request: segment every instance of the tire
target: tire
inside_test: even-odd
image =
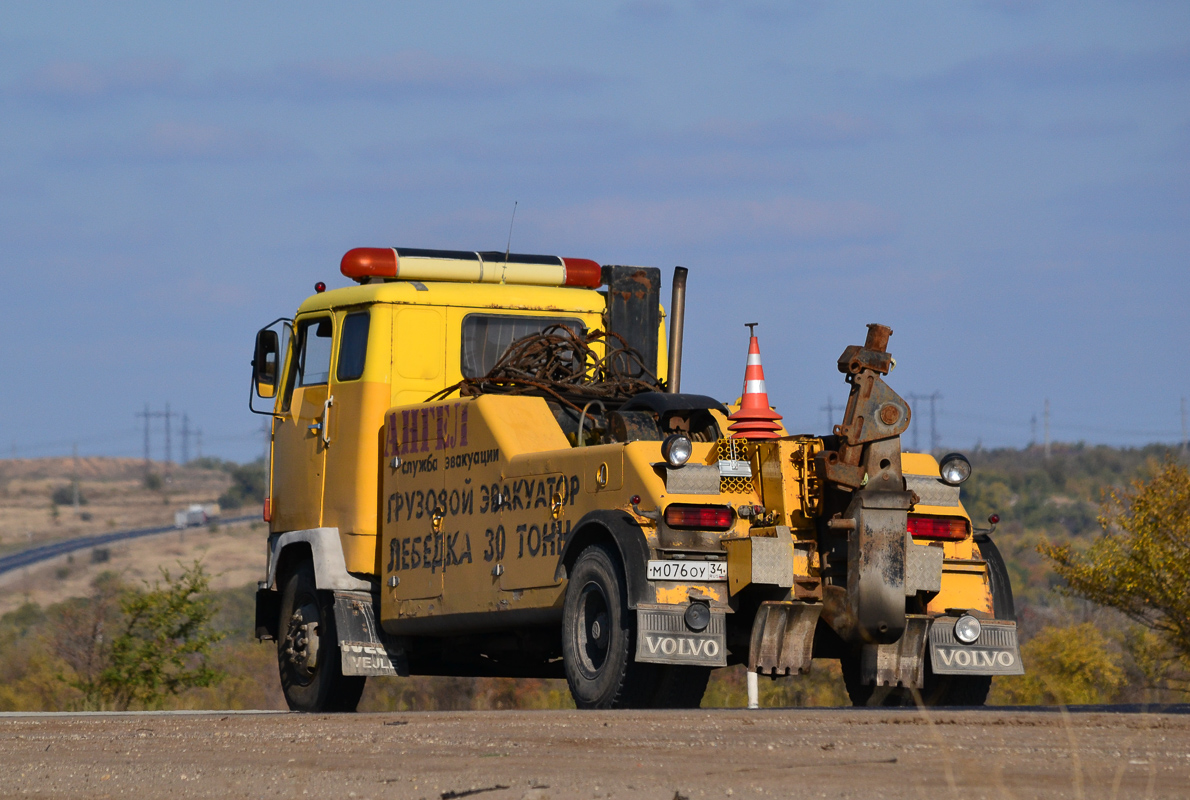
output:
[[[579,556],[570,573],[563,604],[563,666],[571,693],[577,707],[583,709],[640,708],[648,707],[658,676],[656,665],[635,663],[635,617],[628,607],[626,585],[618,555],[605,546],[597,544],[587,548]]]
[[[699,708],[707,687],[712,667],[666,665],[660,666],[655,689],[650,707],[661,709],[690,709]]]
[[[843,657],[841,663],[845,686],[853,706],[901,707],[918,705],[919,700],[925,707],[948,706],[984,706],[990,688],[992,676],[948,675],[935,675],[927,661],[922,689],[915,698],[913,690],[900,687],[879,687],[863,683],[860,678],[860,657],[857,653]]]
[[[935,675],[927,664],[924,686],[921,692],[923,704],[927,706],[958,706],[979,707],[984,706],[991,686],[992,676],[982,675]]]
[[[333,593],[317,590],[312,562],[303,561],[285,579],[282,591],[278,629],[278,662],[281,685],[290,710],[309,712],[353,712],[358,705],[366,680],[364,676],[343,676],[334,613]],[[308,664],[312,654],[316,665],[311,669]],[[316,636],[316,643],[311,643],[311,632]]]
[[[853,706],[860,707],[870,706],[883,707],[895,707],[913,703],[911,693],[901,688],[876,687],[875,685],[864,683],[861,679],[860,654],[858,651],[844,656],[840,659],[845,688]]]
[[[990,537],[984,537],[976,541],[982,555],[988,566],[989,582],[993,597],[993,614],[996,619],[1011,620],[1016,621],[1015,607],[1009,574],[1002,555]]]

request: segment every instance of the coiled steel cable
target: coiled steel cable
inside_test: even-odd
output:
[[[564,324],[553,324],[542,331],[515,340],[485,376],[466,378],[426,399],[430,402],[450,396],[457,391],[460,396],[473,397],[485,394],[546,395],[577,411],[582,410],[579,404],[593,399],[608,400],[625,400],[637,394],[664,390],[664,385],[644,364],[642,356],[617,333],[595,330],[579,334]],[[601,356],[594,347],[601,344],[605,353]]]

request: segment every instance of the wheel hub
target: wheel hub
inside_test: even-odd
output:
[[[295,610],[288,623],[286,635],[284,639],[284,652],[289,662],[297,669],[311,674],[317,668],[317,657],[319,646],[319,626],[317,609],[308,605]]]
[[[580,640],[577,644],[583,671],[592,676],[598,673],[606,661],[611,638],[611,627],[607,600],[602,588],[592,582],[584,587],[580,600],[580,624],[577,631]]]

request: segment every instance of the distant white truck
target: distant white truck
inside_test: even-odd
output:
[[[175,511],[175,527],[181,529],[188,527],[201,526],[219,518],[222,508],[217,504],[191,504],[188,508]]]

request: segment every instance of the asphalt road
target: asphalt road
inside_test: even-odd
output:
[[[357,714],[353,715],[238,714],[0,715],[0,796],[182,798],[297,797],[534,800],[570,798],[883,798],[1184,798],[1190,795],[1190,713],[1161,713],[1056,712],[946,709],[726,710],[626,712],[525,711]]]
[[[124,540],[175,532],[179,530],[175,525],[112,532],[104,534],[57,541],[49,544],[28,549],[0,558],[0,574],[82,549],[92,548]],[[227,525],[260,519],[258,514],[219,519],[218,524]]]

